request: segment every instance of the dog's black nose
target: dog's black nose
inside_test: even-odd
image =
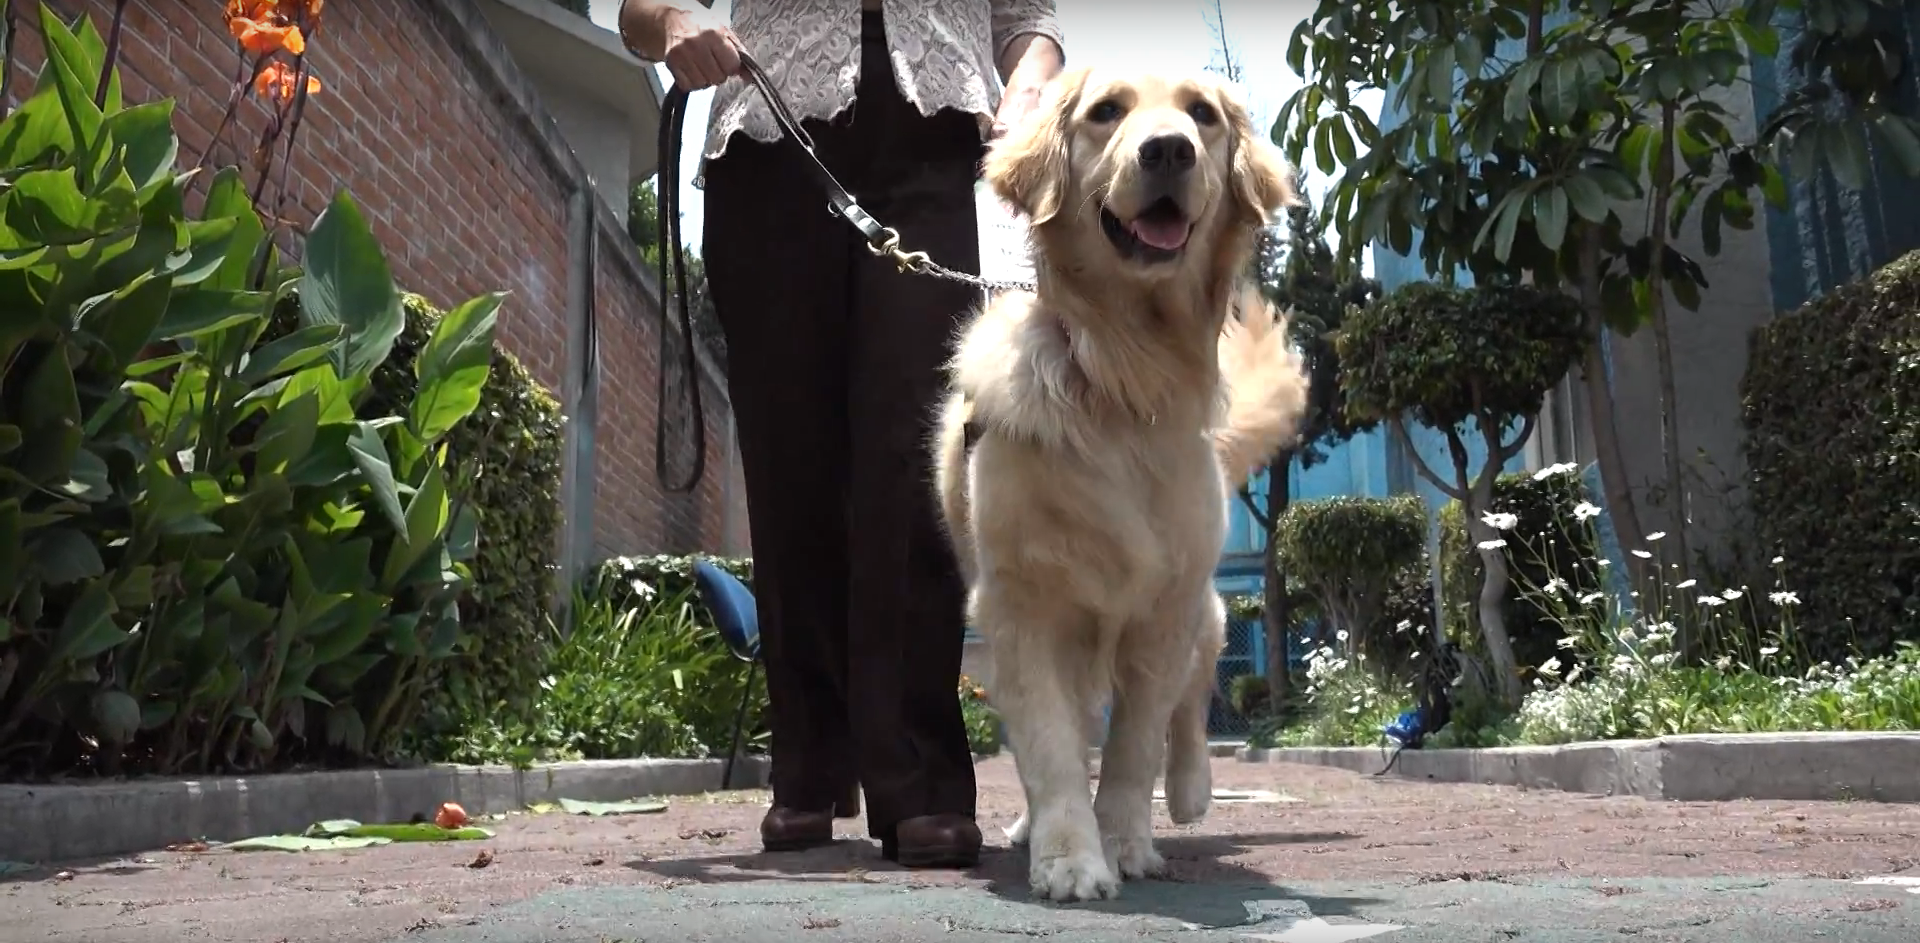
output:
[[[1142,169],[1155,172],[1177,172],[1191,169],[1196,164],[1196,153],[1192,140],[1185,135],[1176,133],[1156,136],[1141,144],[1138,153],[1138,159]]]

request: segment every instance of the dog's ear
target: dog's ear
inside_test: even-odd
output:
[[[984,177],[1001,198],[1019,209],[1036,227],[1057,215],[1067,198],[1066,191],[1070,174],[1068,147],[1072,132],[1071,121],[1090,70],[1085,66],[1063,72],[1050,83],[1036,109],[990,148],[984,167]]]
[[[1231,185],[1235,201],[1241,213],[1251,221],[1266,224],[1277,211],[1299,204],[1291,169],[1275,147],[1253,125],[1252,117],[1237,89],[1224,83],[1220,90],[1223,110],[1231,132]]]

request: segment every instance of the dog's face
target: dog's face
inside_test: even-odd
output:
[[[1253,128],[1246,108],[1229,86],[1205,74],[1179,78],[1099,73],[1083,68],[1063,74],[1052,84],[1038,110],[991,150],[986,175],[1000,196],[1026,213],[1050,253],[1067,253],[1081,264],[1098,264],[1098,252],[1121,264],[1105,266],[1148,281],[1169,278],[1231,245],[1243,252],[1242,240],[1229,238],[1237,228],[1247,235],[1294,199],[1285,164]]]

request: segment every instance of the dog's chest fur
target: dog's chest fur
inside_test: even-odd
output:
[[[1211,356],[1192,359],[1192,373],[1170,368],[1164,351],[1147,352],[1147,365],[1116,362],[1127,350],[1075,348],[1072,343],[1035,318],[994,318],[1014,312],[991,312],[968,331],[956,362],[956,386],[968,402],[966,471],[972,550],[981,571],[1014,570],[1028,577],[1050,570],[1053,583],[1083,606],[1124,616],[1209,578],[1225,538],[1227,493],[1208,430],[1216,415],[1219,380]],[[1137,384],[1132,390],[1114,390],[1120,379]]]

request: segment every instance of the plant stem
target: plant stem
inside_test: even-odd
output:
[[[117,0],[111,21],[100,74],[94,97],[95,107],[104,109],[119,55],[125,10],[128,5],[128,0]]]

